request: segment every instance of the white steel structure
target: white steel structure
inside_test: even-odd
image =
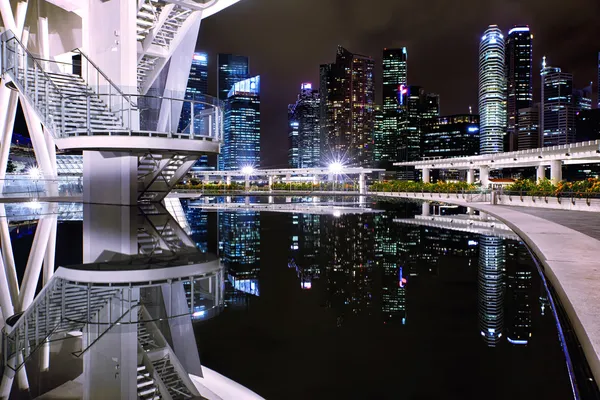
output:
[[[399,166],[412,166],[423,171],[422,175],[424,181],[429,182],[431,170],[440,169],[450,169],[467,170],[467,182],[474,183],[474,170],[479,170],[481,183],[486,187],[488,183],[489,171],[493,169],[532,167],[537,167],[537,179],[545,178],[545,168],[550,166],[551,174],[551,180],[556,183],[562,180],[562,165],[600,163],[600,140],[580,142],[567,145],[546,147],[534,149],[475,156],[458,157],[443,159],[428,159],[412,162],[402,162],[393,164]]]
[[[105,204],[134,204],[139,201],[161,201],[201,154],[219,153],[222,136],[222,111],[218,100],[206,98],[202,106],[190,108],[203,111],[192,117],[200,131],[178,132],[178,124],[194,49],[202,19],[207,17],[233,4],[239,0],[48,0],[12,1],[4,0],[0,4],[4,32],[1,37],[1,71],[4,84],[0,88],[0,126],[2,137],[0,149],[0,179],[4,177],[17,102],[23,106],[38,164],[45,177],[56,176],[56,149],[84,151],[84,201]]]
[[[479,51],[479,103],[480,125],[480,154],[489,154],[503,151],[503,143],[507,122],[506,99],[505,56],[505,46],[504,37],[497,25],[490,25],[481,39]]]

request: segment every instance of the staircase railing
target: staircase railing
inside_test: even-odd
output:
[[[1,72],[9,76],[15,86],[28,101],[33,105],[43,124],[57,136],[61,136],[58,124],[54,120],[56,116],[61,115],[61,111],[60,107],[63,94],[47,73],[38,59],[31,54],[21,42],[17,39],[12,31],[6,30],[0,37],[2,44],[2,65]],[[34,74],[30,79],[30,72]]]

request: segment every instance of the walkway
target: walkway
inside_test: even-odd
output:
[[[380,193],[380,197],[395,197],[426,200],[440,201],[472,208],[485,212],[505,223],[531,248],[545,268],[545,275],[554,287],[576,333],[596,381],[600,383],[600,317],[598,313],[600,309],[600,247],[600,230],[598,226],[600,219],[600,213],[539,209],[493,205],[488,202],[468,202],[463,198],[430,199],[421,194],[407,193]]]

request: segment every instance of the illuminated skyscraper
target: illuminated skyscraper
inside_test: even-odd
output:
[[[505,67],[505,44],[504,37],[497,25],[490,25],[481,38],[479,53],[479,103],[480,125],[480,154],[489,154],[503,151],[503,144],[507,121],[506,112],[506,90]]]
[[[383,131],[384,115],[383,110],[381,105],[374,105],[374,129],[373,133],[374,145],[374,163],[378,166],[382,165],[383,158],[386,153],[386,138]]]
[[[224,102],[228,97],[228,94],[234,84],[249,77],[249,64],[248,57],[230,54],[218,54],[218,75],[217,86],[218,98]]]
[[[573,103],[575,108],[575,112],[578,113],[582,111],[588,111],[592,109],[592,84],[582,89],[573,89]]]
[[[206,101],[204,97],[208,91],[208,55],[204,52],[195,52],[193,57],[185,95],[186,100]],[[191,116],[192,118],[191,102],[183,102],[179,126],[179,131],[189,133],[191,130]],[[200,103],[195,103],[194,108],[194,132],[201,132],[204,124],[203,120],[197,117],[202,115],[202,111],[206,108],[204,104]],[[208,160],[207,156],[202,156],[196,165],[198,167],[204,168],[208,167]]]
[[[319,91],[312,88],[312,83],[303,83],[301,87],[301,91],[296,102],[288,106],[288,122],[289,142],[288,159],[290,167],[295,168],[310,168],[320,166],[321,159],[320,154],[320,104]]]
[[[491,347],[495,347],[503,336],[504,322],[505,276],[505,246],[502,239],[498,237],[481,235],[479,241],[478,295],[479,301],[479,311],[480,333],[487,345]]]
[[[541,144],[543,147],[568,144],[575,142],[576,126],[576,112],[573,99],[573,76],[569,73],[562,72],[560,68],[552,67],[547,66],[545,56],[543,62],[543,67],[541,71],[541,96],[540,119]]]
[[[511,151],[522,150],[518,147],[519,127],[519,110],[532,107],[533,103],[532,42],[533,37],[528,26],[517,26],[509,30],[506,42],[507,104],[507,146],[505,146],[505,151]]]
[[[323,142],[321,157],[325,165],[334,160],[340,160],[345,164],[355,166],[371,166],[373,161],[373,125],[374,90],[373,75],[374,63],[372,58],[352,53],[340,46],[337,50],[336,63],[321,66],[321,134]]]
[[[426,157],[443,158],[478,155],[479,149],[479,116],[471,114],[464,114],[462,115],[457,115],[438,117],[427,123],[424,127],[422,146],[423,156]]]
[[[518,110],[518,150],[523,150],[539,148],[540,146],[539,141],[540,135],[539,118],[540,120],[539,111],[539,104],[536,104],[529,108],[522,108]]]
[[[226,101],[224,117],[224,138],[219,159],[220,170],[240,170],[247,166],[258,167],[260,163],[260,75],[234,84],[229,93]]]
[[[383,102],[383,124],[379,143],[376,143],[378,156],[376,160],[382,166],[391,166],[396,159],[397,155],[396,149],[398,145],[399,135],[399,124],[400,112],[404,104],[404,98],[407,88],[407,49],[405,47],[394,49],[384,49],[383,54],[383,82],[382,86]]]

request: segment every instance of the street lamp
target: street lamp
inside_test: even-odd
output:
[[[334,174],[339,174],[343,172],[344,166],[339,162],[334,162],[329,165],[329,172],[333,173]]]
[[[247,176],[252,175],[254,171],[254,168],[251,166],[246,166],[241,169],[242,173]]]

